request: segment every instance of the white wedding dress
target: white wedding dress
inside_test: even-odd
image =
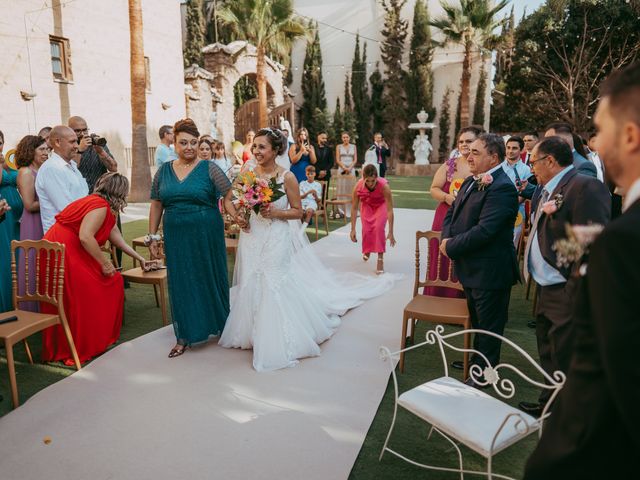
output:
[[[232,348],[253,349],[253,366],[259,372],[294,366],[300,358],[320,355],[319,344],[328,339],[340,326],[340,316],[350,309],[362,304],[364,300],[381,295],[392,287],[397,276],[386,274],[374,278],[353,273],[337,273],[325,267],[310,247],[306,234],[302,233],[300,221],[270,220],[252,212],[249,220],[250,231],[240,233],[231,297],[231,310],[219,342],[222,347]],[[283,209],[288,207],[287,197],[283,196],[272,204],[276,208]]]

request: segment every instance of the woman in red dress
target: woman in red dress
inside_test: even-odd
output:
[[[112,263],[105,257],[101,249],[107,240],[130,256],[136,258],[146,270],[147,262],[126,243],[116,225],[116,215],[124,209],[129,186],[127,178],[115,172],[103,175],[96,184],[93,194],[73,202],[56,216],[56,222],[45,234],[44,239],[65,244],[64,294],[63,299],[65,311],[80,361],[84,362],[102,353],[119,338],[122,320],[124,298],[123,279]],[[62,326],[58,325],[43,331],[42,361],[62,361],[68,365],[74,365]],[[42,302],[40,311],[55,313],[55,307]]]

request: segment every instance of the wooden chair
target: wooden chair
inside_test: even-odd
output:
[[[141,237],[137,237],[132,240],[132,247],[134,251],[137,251],[137,247],[146,247],[145,243],[144,242],[145,237],[143,236]],[[136,267],[137,263],[137,261],[135,258],[132,259],[133,267]]]
[[[23,340],[29,362],[33,365],[33,359],[26,339],[33,334],[55,325],[61,325],[68,343],[77,370],[82,369],[65,313],[63,300],[64,274],[64,262],[65,246],[59,243],[50,242],[46,240],[33,241],[29,240],[21,241],[13,240],[11,244],[12,293],[14,310],[0,314],[0,321],[15,316],[18,320],[7,323],[0,324],[0,338],[3,342],[5,347],[13,407],[19,407],[19,401],[13,352],[13,346]],[[18,295],[17,264],[17,254],[19,250],[25,259],[25,279],[29,279],[29,271],[34,271],[35,288],[31,294],[26,287],[24,294]],[[28,301],[45,302],[55,306],[58,310],[58,314],[46,313],[37,313],[20,309],[20,302]],[[35,255],[29,256],[30,251],[35,251]],[[45,280],[42,286],[41,279]]]
[[[318,181],[322,186],[322,199],[317,209],[314,214],[314,218],[315,236],[317,241],[319,237],[318,230],[318,224],[321,217],[324,219],[324,223],[325,227],[326,235],[329,235],[328,222],[326,207],[326,202],[328,195],[328,187],[326,181]]]
[[[347,222],[347,214],[346,216],[347,208],[346,207],[352,203],[352,193],[357,181],[356,176],[346,175],[338,175],[335,182],[336,186],[335,195],[329,199],[325,200],[324,210],[326,211],[331,206],[332,211],[335,215],[336,207],[338,207],[338,211],[341,206],[345,214],[343,218],[346,226]],[[357,214],[357,212],[351,212],[351,215]]]
[[[133,283],[153,285],[156,305],[161,308],[162,321],[163,325],[168,325],[166,292],[167,284],[167,273],[166,268],[153,271],[146,272],[140,267],[134,267],[134,268],[121,272],[124,280]],[[161,257],[164,261],[164,242],[159,242],[159,246]],[[114,253],[112,253],[112,260],[117,269],[119,267]],[[111,246],[112,252],[116,248]]]
[[[424,295],[420,291],[425,287],[444,287],[463,291],[462,285],[453,279],[453,262],[449,262],[446,280],[440,279],[441,269],[441,263],[439,259],[440,232],[430,231],[425,232],[417,231],[416,236],[415,265],[415,276],[413,294],[413,298],[405,307],[403,317],[401,345],[403,351],[406,346],[407,330],[409,321],[411,321],[411,338],[412,344],[414,340],[416,321],[424,321],[452,325],[460,325],[466,330],[471,328],[470,317],[466,299],[440,297]],[[420,274],[420,239],[426,239],[428,251],[425,279],[421,281]],[[466,350],[463,357],[464,369],[463,377],[467,379],[469,368],[469,359],[468,354]],[[437,262],[435,279],[429,279],[430,264]],[[470,334],[464,334],[464,349],[468,350],[470,346]],[[404,371],[404,352],[401,352],[399,362],[400,373]],[[433,252],[431,248],[437,245]]]

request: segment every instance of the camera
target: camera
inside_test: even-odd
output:
[[[107,140],[103,137],[100,136],[96,134],[91,134],[90,136],[92,145],[97,146],[103,147],[107,145]]]

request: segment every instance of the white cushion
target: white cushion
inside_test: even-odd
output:
[[[507,416],[512,413],[518,413],[520,417],[511,417],[500,433],[493,449],[493,455],[538,429],[537,419],[479,390],[450,377],[442,377],[423,384],[400,395],[398,404],[426,421],[444,433],[462,443],[487,458],[490,454],[491,444],[496,433]],[[531,429],[525,434],[525,425],[515,426],[521,417]]]

